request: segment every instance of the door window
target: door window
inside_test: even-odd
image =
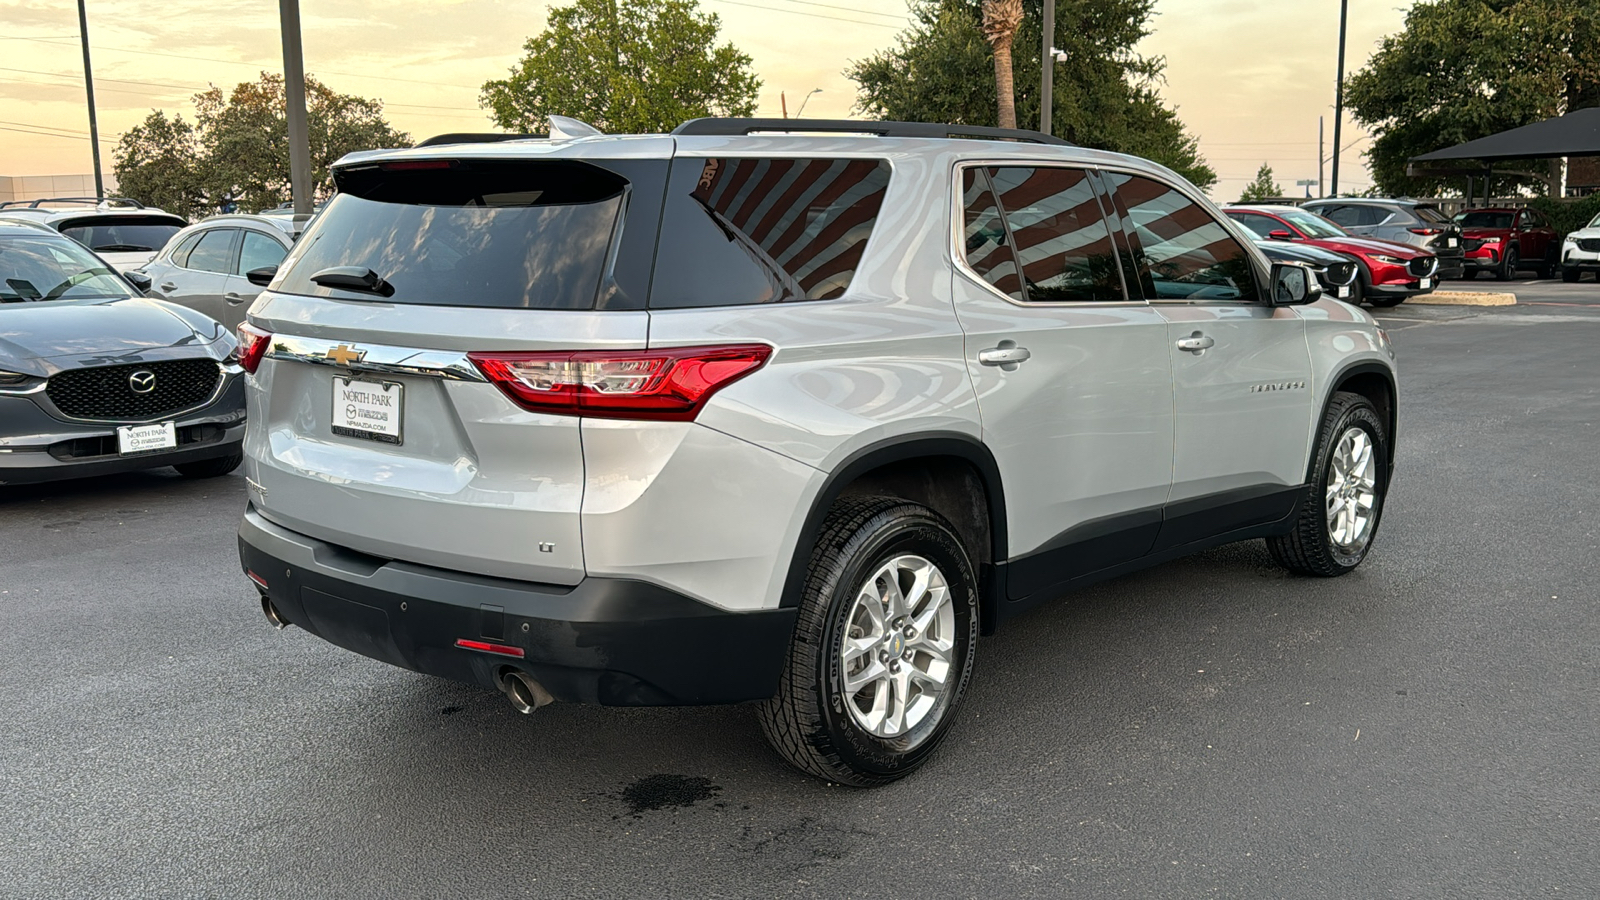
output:
[[[1026,300],[1034,302],[1123,302],[1127,300],[1110,231],[1105,221],[1093,183],[1084,170],[1053,167],[995,167],[987,172],[1015,245],[1015,253],[1022,272]]]
[[[1002,293],[1018,301],[1025,300],[1013,250],[986,173],[982,169],[968,168],[963,172],[963,253],[968,266]]]
[[[287,253],[286,249],[277,241],[266,235],[254,231],[246,230],[243,234],[239,265],[236,274],[245,274],[258,268],[277,266]]]
[[[1258,214],[1237,213],[1229,212],[1229,217],[1263,239],[1268,238],[1273,231],[1289,231],[1287,227],[1271,217]]]
[[[229,228],[208,230],[188,255],[184,267],[193,270],[226,274],[231,271],[233,239],[237,230]]]
[[[1105,176],[1116,191],[1142,251],[1141,274],[1152,299],[1201,301],[1218,300],[1256,302],[1260,296],[1253,262],[1242,244],[1203,208],[1169,186],[1145,177],[1109,172]]]

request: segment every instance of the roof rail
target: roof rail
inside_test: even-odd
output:
[[[977,126],[891,121],[765,118],[698,118],[681,123],[672,133],[678,135],[747,135],[759,132],[794,133],[835,133],[870,134],[885,137],[930,138],[977,138],[991,140],[1005,140],[1066,146],[1075,146],[1060,138],[1037,131]]]
[[[471,133],[448,133],[431,137],[413,146],[428,147],[451,144],[504,142],[504,141],[548,138],[547,134],[472,133]]]
[[[114,197],[99,198],[93,197],[58,197],[54,198],[42,198],[31,201],[12,201],[2,205],[21,205],[25,203],[29,209],[39,208],[41,204],[52,203],[74,203],[94,205],[98,206],[102,204],[117,206],[126,206],[138,209],[145,209],[144,205],[130,198]]]

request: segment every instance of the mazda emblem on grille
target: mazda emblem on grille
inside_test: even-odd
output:
[[[147,370],[138,370],[129,375],[128,381],[130,389],[137,394],[147,394],[154,390],[156,383],[156,377],[154,373]]]

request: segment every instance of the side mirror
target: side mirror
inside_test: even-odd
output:
[[[1321,288],[1309,268],[1301,265],[1279,263],[1272,266],[1272,305],[1277,306],[1302,305],[1316,301],[1322,294]]]
[[[246,277],[251,284],[264,287],[270,285],[276,275],[278,270],[278,266],[274,265],[254,269],[247,272]]]
[[[134,272],[124,272],[123,277],[141,293],[148,294],[153,284],[151,277],[142,272],[132,271]]]
[[[1294,239],[1294,234],[1288,230],[1273,230],[1267,236],[1269,240],[1289,241]]]

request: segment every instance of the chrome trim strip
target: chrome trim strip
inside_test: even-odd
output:
[[[361,342],[339,341],[283,335],[272,335],[266,358],[333,367],[346,371],[395,376],[403,375],[437,378],[452,381],[487,383],[487,379],[462,352],[410,348]],[[328,358],[327,354],[341,346],[360,353],[359,360],[344,363]]]

